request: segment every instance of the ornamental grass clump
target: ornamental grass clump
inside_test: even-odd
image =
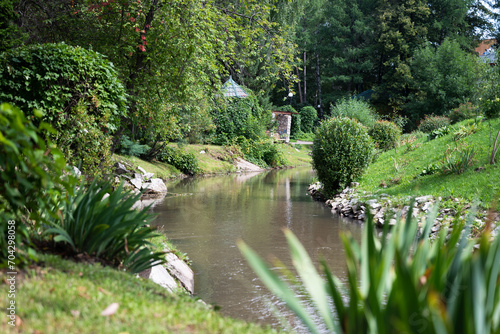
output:
[[[56,243],[60,242],[67,246],[70,253],[79,254],[85,253],[102,260],[107,264],[125,268],[132,273],[140,272],[164,261],[163,253],[152,253],[150,239],[156,236],[155,230],[147,225],[156,217],[148,212],[149,208],[139,210],[133,209],[133,206],[140,197],[123,190],[122,184],[114,190],[109,182],[97,182],[93,181],[87,188],[82,187],[75,191],[75,196],[70,196],[61,209],[61,219],[52,223],[52,227],[46,230],[45,234],[51,236]]]
[[[400,219],[390,233],[388,223],[384,229],[382,237],[378,239],[372,216],[368,216],[360,246],[348,232],[342,235],[346,255],[347,279],[345,283],[332,274],[326,263],[322,262],[323,275],[319,275],[306,251],[290,230],[285,231],[294,265],[302,282],[300,298],[284,279],[271,270],[263,260],[243,242],[239,242],[240,249],[253,269],[269,289],[285,303],[299,318],[311,333],[327,332],[340,333],[500,333],[500,239],[491,235],[489,222],[477,241],[469,238],[474,219],[471,214],[465,222],[456,219],[451,227],[442,228],[435,240],[431,241],[429,235],[438,211],[438,204],[433,208],[421,225],[412,216],[413,202],[405,220]],[[480,246],[476,251],[474,245]]]
[[[335,117],[323,121],[317,130],[316,137],[314,141],[312,152],[313,167],[316,170],[319,181],[323,183],[323,188],[325,195],[332,195],[346,185],[361,175],[370,162],[374,152],[374,145],[373,141],[368,134],[366,127],[361,124],[356,120],[345,117]]]

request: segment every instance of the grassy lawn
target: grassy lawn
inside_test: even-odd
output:
[[[483,206],[487,207],[500,196],[500,169],[497,165],[490,165],[489,161],[493,140],[500,126],[500,119],[482,122],[477,132],[457,141],[453,136],[460,126],[471,123],[471,121],[465,121],[453,126],[451,133],[442,137],[428,141],[426,137],[421,138],[414,142],[383,153],[368,168],[363,177],[359,180],[360,184],[359,190],[374,193],[383,193],[391,195],[408,196],[431,195],[444,197],[459,197],[469,201],[480,200]],[[464,172],[460,174],[438,171],[430,175],[425,175],[424,170],[429,170],[430,164],[439,165],[445,161],[445,151],[451,152],[458,147],[472,147],[475,153],[472,165]],[[409,149],[411,145],[415,149]],[[496,156],[498,161],[500,156]]]
[[[127,162],[135,166],[139,166],[143,168],[147,171],[155,174],[155,177],[160,178],[165,180],[174,178],[178,177],[181,173],[178,169],[166,163],[155,161],[149,162],[133,156],[126,156],[115,154],[113,154],[113,159],[116,161],[122,161]]]
[[[189,296],[181,294],[177,295],[169,294],[166,290],[152,282],[115,269],[95,264],[74,263],[52,255],[41,255],[42,266],[28,268],[24,274],[17,276],[15,301],[17,308],[16,313],[22,322],[21,326],[14,328],[6,323],[9,319],[5,316],[1,317],[0,333],[159,333],[273,333],[274,331],[241,321],[223,317],[202,303]],[[105,317],[100,313],[113,303],[118,303],[119,307],[115,314]],[[6,297],[8,287],[5,272],[1,272],[0,286]]]
[[[203,174],[223,174],[236,172],[237,168],[232,162],[232,153],[226,147],[213,145],[192,144],[179,146],[185,152],[194,154],[198,161],[199,166]],[[154,173],[156,177],[166,180],[178,177],[182,174],[179,170],[169,164],[155,161],[149,162],[136,157],[114,154],[113,157],[115,161],[124,161],[136,166],[140,166],[149,172]],[[296,145],[278,144],[278,148],[284,155],[288,162],[288,166],[298,167],[311,165],[311,158],[310,154],[311,150],[311,145]],[[178,144],[169,144],[176,147]]]
[[[311,166],[312,159],[310,153],[312,149],[312,145],[302,145],[298,144],[294,145],[282,144],[278,146],[288,161],[290,166],[296,167],[303,166]]]

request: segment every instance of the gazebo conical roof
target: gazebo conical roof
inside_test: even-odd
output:
[[[240,86],[233,80],[231,76],[230,75],[229,81],[225,82],[221,89],[225,97],[229,97],[244,98],[248,97],[248,95],[241,86]]]

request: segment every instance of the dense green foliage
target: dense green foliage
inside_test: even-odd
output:
[[[213,137],[212,142],[220,145],[229,144],[233,138],[242,137],[252,140],[256,140],[263,136],[267,126],[270,124],[272,115],[270,111],[262,109],[254,97],[242,99],[235,99],[221,100],[216,104],[211,112],[213,122],[216,128]]]
[[[394,148],[397,144],[401,135],[401,129],[395,123],[383,120],[380,120],[375,122],[374,126],[368,132],[376,144],[378,148],[385,151],[389,149]]]
[[[37,127],[25,117],[22,111],[8,104],[0,104],[0,111],[0,211],[0,233],[1,259],[0,267],[7,264],[8,253],[7,243],[11,240],[15,240],[15,255],[12,260],[16,265],[26,263],[33,255],[28,232],[32,226],[33,221],[38,225],[51,221],[58,207],[58,202],[62,196],[65,189],[69,187],[71,177],[66,169],[66,162],[62,153],[49,142],[45,142],[42,138],[45,131],[53,131],[47,123],[43,122]],[[8,229],[14,231],[15,239],[8,239]],[[40,113],[36,113],[37,117],[41,117]],[[16,222],[13,224],[7,223],[11,221]]]
[[[319,181],[323,183],[323,188],[326,195],[331,195],[361,175],[371,161],[374,149],[374,144],[365,127],[357,121],[346,117],[335,117],[323,121],[318,128],[312,151],[313,166],[317,173]]]
[[[85,175],[101,175],[101,168],[108,164],[111,144],[111,135],[120,127],[121,118],[126,115],[126,96],[124,87],[118,79],[116,71],[111,63],[98,53],[78,47],[72,47],[61,43],[30,46],[18,48],[0,55],[0,101],[14,103],[26,112],[30,120],[36,121],[32,110],[38,109],[44,113],[42,120],[50,124],[57,132],[51,136],[51,140],[63,151],[69,163],[80,167]]]
[[[307,107],[303,107],[300,111],[300,121],[301,119],[300,125],[301,131],[305,132],[306,133],[310,133],[314,132],[314,129],[318,120],[317,111],[311,106],[305,106]]]
[[[53,223],[51,228],[46,230],[45,234],[52,235],[55,242],[61,242],[68,245],[69,249],[76,254],[85,253],[103,260],[117,267],[123,267],[133,273],[137,273],[163,261],[163,253],[151,253],[149,239],[155,236],[154,229],[143,226],[150,223],[154,218],[147,208],[137,210],[132,208],[136,201],[140,199],[140,194],[132,196],[127,192],[123,190],[122,185],[114,190],[111,184],[93,181],[88,187],[75,190],[74,196],[70,196],[62,210],[62,219]]]
[[[151,148],[147,145],[142,145],[136,142],[131,140],[128,136],[124,135],[121,139],[120,144],[120,154],[123,154],[128,156],[139,157],[142,155],[146,154],[150,149]]]
[[[343,99],[333,106],[332,107],[330,112],[332,117],[346,117],[358,120],[362,124],[368,128],[374,127],[373,126],[378,117],[368,102],[358,99]]]
[[[487,227],[478,240],[468,240],[473,222],[472,215],[466,222],[455,220],[452,228],[445,225],[434,240],[430,240],[429,235],[438,211],[437,204],[420,223],[412,217],[413,203],[410,203],[410,210],[405,221],[399,217],[395,227],[389,234],[389,228],[385,228],[381,239],[377,235],[372,217],[368,216],[361,243],[357,243],[349,234],[341,235],[345,249],[348,280],[344,282],[332,274],[326,263],[321,264],[325,276],[320,276],[305,249],[290,230],[285,231],[294,266],[301,279],[301,283],[292,288],[284,277],[280,277],[253,251],[244,242],[238,245],[254,270],[268,288],[294,312],[311,333],[321,333],[326,329],[332,333],[496,333],[500,330],[500,314],[497,309],[500,302],[500,238],[492,236]],[[476,251],[472,250],[476,243],[481,247]],[[309,307],[303,305],[304,300]]]
[[[413,76],[411,87],[413,91],[408,97],[408,101],[405,107],[406,112],[411,118],[414,123],[422,118],[424,114],[445,115],[452,109],[475,98],[479,92],[480,85],[486,71],[486,64],[475,55],[462,50],[458,42],[446,39],[443,43],[436,48],[429,45],[415,52],[411,65]]]
[[[241,152],[246,160],[264,168],[285,166],[287,164],[287,160],[282,153],[278,148],[276,144],[269,140],[260,140],[256,141],[247,139],[243,137],[237,138],[237,144],[241,147]]]
[[[164,146],[160,153],[158,154],[157,159],[162,162],[165,162],[175,167],[187,175],[196,175],[199,171],[198,162],[195,156],[191,153],[186,153],[182,150],[178,148],[171,146]]]

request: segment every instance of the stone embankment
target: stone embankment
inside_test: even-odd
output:
[[[343,217],[364,221],[369,210],[373,217],[376,227],[382,227],[386,224],[392,226],[396,224],[398,215],[404,220],[410,211],[411,196],[404,201],[396,200],[385,194],[381,194],[376,198],[372,198],[366,193],[361,194],[355,189],[359,184],[354,182],[348,187],[338,194],[332,199],[327,199],[321,192],[322,186],[320,181],[310,185],[308,189],[309,194],[316,200],[325,202],[333,211]],[[443,200],[429,195],[414,198],[413,207],[411,213],[413,217],[422,217],[430,211],[436,202]],[[446,208],[441,208],[431,230],[431,236],[439,231],[441,227],[450,224],[451,226],[457,213],[454,209]],[[484,211],[480,211],[476,216],[474,226],[479,229],[485,225],[485,221],[488,216],[488,212]],[[492,219],[496,227],[494,231],[495,236],[500,232],[500,226],[498,226],[499,217],[497,212]],[[462,208],[465,210],[471,208],[468,206]],[[401,206],[400,202],[407,202]],[[478,218],[479,217],[484,217],[484,219]]]
[[[140,273],[139,276],[150,280],[172,292],[178,291],[180,289],[185,289],[189,294],[194,294],[194,274],[191,268],[168,248],[163,251],[165,252],[166,262],[165,264],[157,265]]]
[[[133,208],[140,210],[148,206],[151,208],[157,204],[162,202],[167,192],[167,188],[162,179],[154,178],[154,173],[149,173],[139,166],[137,167],[122,161],[114,163],[115,183],[119,184],[124,181],[124,187],[137,194],[142,193],[141,199],[134,204]],[[194,273],[187,263],[183,261],[171,250],[167,248],[164,250],[166,261],[164,264],[156,265],[138,274],[138,276],[149,279],[161,286],[172,292],[184,289],[190,294],[194,294]]]
[[[154,178],[154,173],[149,173],[139,166],[140,167],[135,167],[125,162],[121,161],[115,163],[115,182],[118,184],[123,181],[125,188],[137,193],[144,190],[144,195],[155,196],[167,193],[167,188],[163,181],[158,178]]]

